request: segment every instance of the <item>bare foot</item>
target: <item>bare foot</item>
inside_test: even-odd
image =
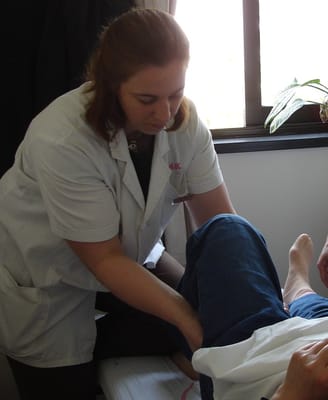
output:
[[[290,303],[294,300],[307,294],[314,293],[309,282],[309,270],[313,256],[313,245],[312,240],[308,234],[302,233],[296,240],[289,250],[289,268],[287,278],[285,283],[283,297],[286,304]]]

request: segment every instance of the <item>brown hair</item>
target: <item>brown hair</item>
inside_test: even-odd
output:
[[[124,127],[126,120],[125,115],[120,105],[117,95],[120,85],[144,67],[149,66],[164,66],[175,60],[189,61],[189,42],[186,36],[171,14],[157,10],[149,9],[134,9],[125,13],[108,25],[101,35],[98,47],[91,59],[88,67],[86,77],[91,83],[87,91],[94,92],[86,111],[86,120],[98,134],[108,140],[113,138],[119,129]],[[187,102],[184,98],[169,130],[176,130],[187,116],[188,109]]]

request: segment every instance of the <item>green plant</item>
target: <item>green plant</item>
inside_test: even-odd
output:
[[[273,107],[270,112],[265,121],[264,126],[269,128],[270,133],[273,133],[300,108],[307,104],[316,104],[320,105],[320,117],[322,122],[328,122],[328,87],[322,84],[319,79],[313,79],[300,84],[295,78],[293,83],[281,91],[274,103]],[[306,99],[304,95],[308,96],[310,97]],[[321,97],[317,96],[321,93]]]

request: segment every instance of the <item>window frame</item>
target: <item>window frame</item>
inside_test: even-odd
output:
[[[265,107],[261,105],[261,81],[260,58],[259,1],[260,0],[243,0],[244,30],[244,56],[245,78],[245,113],[246,127],[223,129],[211,129],[217,151],[222,153],[231,152],[256,151],[312,147],[324,147],[328,146],[328,124],[323,124],[320,120],[318,106],[312,105],[308,105],[299,110],[274,134],[270,134],[268,128],[264,128],[264,122],[267,115],[269,114],[271,107]]]

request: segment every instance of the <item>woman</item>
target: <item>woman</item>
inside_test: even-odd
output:
[[[134,10],[123,15],[105,29],[88,71],[88,82],[54,101],[33,120],[17,152],[14,165],[2,178],[0,184],[0,347],[9,359],[22,399],[45,398],[45,389],[47,399],[93,399],[95,383],[94,348],[96,358],[120,354],[174,351],[162,321],[174,326],[181,332],[192,350],[199,348],[202,342],[202,330],[196,313],[180,294],[173,288],[183,273],[182,267],[163,250],[159,242],[165,228],[179,203],[185,200],[198,227],[215,214],[234,212],[218,163],[210,133],[198,118],[195,108],[183,95],[189,52],[188,40],[173,18],[168,14],[153,10]],[[111,292],[99,302],[101,308],[109,307],[109,314],[98,323],[97,342],[94,313],[96,291]],[[153,273],[144,267],[157,265]]]

